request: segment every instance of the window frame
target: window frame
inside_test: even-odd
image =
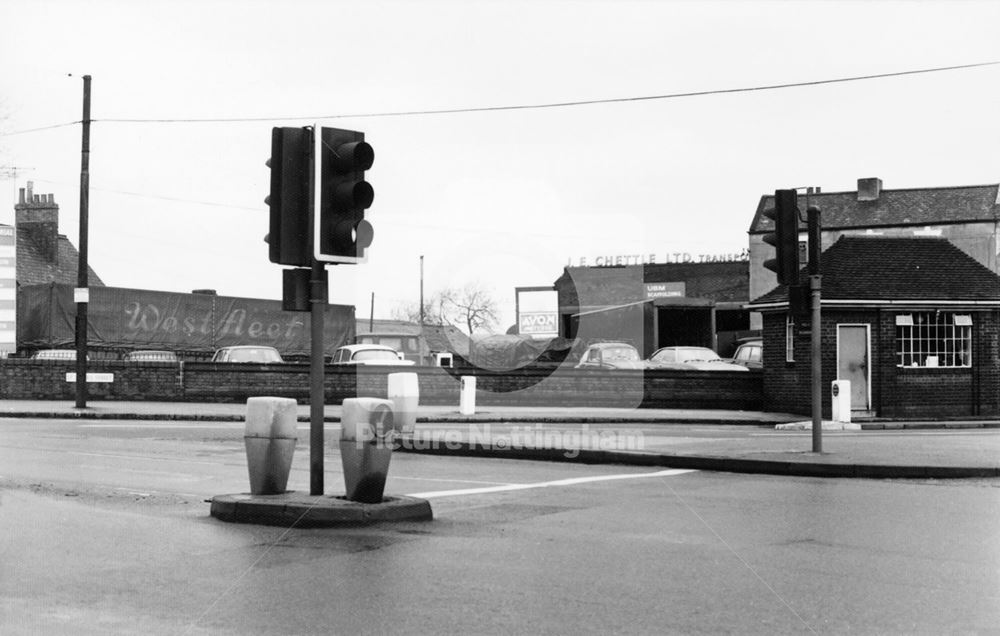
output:
[[[896,314],[894,320],[895,331],[894,342],[895,367],[902,369],[926,369],[931,368],[954,369],[971,369],[973,365],[973,332],[974,322],[971,312],[932,310]]]

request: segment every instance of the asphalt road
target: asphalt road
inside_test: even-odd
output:
[[[149,634],[512,633],[982,633],[1000,626],[1000,484],[997,480],[918,482],[790,478],[505,460],[396,455],[390,471],[389,494],[422,494],[432,501],[436,520],[356,529],[308,530],[225,524],[209,517],[206,497],[248,489],[241,424],[0,420],[0,634]],[[298,451],[289,487],[308,489],[308,451]],[[333,445],[327,456],[327,493],[343,490]]]

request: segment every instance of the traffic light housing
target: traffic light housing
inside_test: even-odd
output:
[[[269,257],[271,262],[287,265],[306,266],[311,265],[311,256],[309,248],[309,228],[310,212],[309,208],[310,160],[312,138],[309,130],[304,128],[272,128],[271,156],[267,163],[270,170],[270,195],[265,199],[270,211],[269,231],[266,240],[269,244]]]
[[[799,211],[797,205],[797,195],[795,190],[776,190],[774,208],[765,210],[763,214],[774,222],[774,232],[765,234],[763,238],[764,242],[774,246],[776,250],[776,258],[764,261],[764,267],[776,273],[779,284],[792,286],[799,283],[800,260],[798,235]]]
[[[367,249],[373,241],[373,228],[365,218],[365,210],[372,205],[374,194],[373,188],[365,180],[365,171],[371,167],[374,159],[374,150],[364,139],[364,133],[355,131],[315,126],[315,193],[316,209],[314,213],[313,256],[319,261],[337,263],[359,263],[367,261]]]

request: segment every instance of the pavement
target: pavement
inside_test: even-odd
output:
[[[980,419],[920,421],[867,421],[846,429],[839,424],[825,421],[820,452],[815,452],[810,423],[801,415],[756,411],[480,406],[472,416],[459,413],[456,406],[419,406],[415,430],[400,440],[399,452],[593,463],[605,463],[783,475],[876,478],[967,478],[1000,477],[1000,419]],[[1,400],[0,417],[27,418],[71,418],[190,421],[244,421],[245,404],[90,401],[85,409],[77,409],[73,402]],[[340,405],[325,407],[326,422],[339,422]],[[299,405],[299,422],[309,421],[309,405]]]

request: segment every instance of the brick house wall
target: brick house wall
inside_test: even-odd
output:
[[[973,355],[971,368],[897,368],[895,316],[906,311],[881,309],[849,310],[824,310],[821,335],[823,417],[831,418],[831,383],[837,378],[837,324],[869,324],[871,358],[869,362],[871,410],[881,418],[944,418],[1000,415],[1000,311],[958,311],[973,315]],[[794,364],[785,361],[785,312],[766,312],[763,317],[764,356],[763,405],[764,410],[807,414],[811,413],[811,346],[808,332],[797,326],[794,342]]]

